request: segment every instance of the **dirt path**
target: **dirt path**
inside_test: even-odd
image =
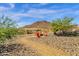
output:
[[[24,45],[25,47],[27,45],[37,50],[38,52],[39,53],[43,56],[62,56],[63,55],[65,56],[68,55],[61,50],[55,49],[57,48],[50,47],[47,45],[43,43],[40,43],[38,39],[38,42],[37,42],[30,40],[28,39],[30,38],[22,37],[20,39],[19,37],[17,41],[16,39],[16,42]]]

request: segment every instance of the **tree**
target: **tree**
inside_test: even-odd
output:
[[[2,16],[0,19],[0,28],[7,28],[16,27],[16,23],[11,19],[8,17]]]
[[[65,17],[64,18],[60,19],[62,18],[59,18],[55,20],[52,21],[51,24],[53,32],[56,33],[58,31],[68,30],[69,29],[73,27],[75,25],[71,23],[73,22],[71,21],[75,20],[73,18]]]
[[[0,43],[3,43],[7,40],[11,39],[17,35],[20,35],[25,33],[23,30],[16,27],[17,23],[8,17],[2,16],[0,19]]]
[[[0,19],[0,44],[2,42],[3,43],[6,39],[10,39],[15,36],[18,32],[16,25],[16,24],[13,20],[8,17],[2,16]]]

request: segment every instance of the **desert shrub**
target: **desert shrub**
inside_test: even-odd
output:
[[[23,29],[17,29],[18,34],[17,32],[18,35],[26,34],[26,31]]]
[[[32,34],[33,33],[32,30],[27,30],[27,34]]]
[[[20,31],[19,30],[16,26],[16,22],[15,22],[11,19],[9,17],[5,17],[3,15],[0,19],[0,43],[4,43],[5,40],[12,39],[12,37],[16,37],[14,36],[24,33]]]
[[[61,34],[59,33],[64,34],[63,30],[64,31],[66,31],[74,27],[74,24],[72,24],[72,21],[75,19],[71,18],[65,17],[63,18],[61,20],[61,18],[53,20],[50,24],[51,24],[53,32],[55,33],[53,34]]]
[[[12,39],[12,37],[16,36],[18,33],[16,29],[12,28],[0,28],[0,42],[3,42],[8,39]]]

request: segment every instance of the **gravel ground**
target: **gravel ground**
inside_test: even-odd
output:
[[[41,55],[37,52],[38,51],[34,49],[29,46],[25,46],[21,44],[17,43],[14,39],[12,40],[6,41],[5,44],[1,44],[0,47],[0,56],[39,56]]]
[[[39,55],[36,50],[33,49],[33,48],[26,46],[28,47],[23,47],[22,45],[18,44],[11,44],[13,45],[4,46],[0,46],[1,50],[0,48],[0,56],[39,56]]]
[[[33,40],[31,41],[41,42],[46,44],[50,46],[50,47],[54,47],[58,49],[59,51],[59,49],[64,51],[65,52],[69,54],[67,55],[74,56],[79,56],[79,36],[73,37],[68,37],[60,36],[58,37],[51,34],[48,34],[50,35],[46,37],[44,36],[38,39],[36,37],[32,36],[33,37],[29,36],[29,39]],[[30,47],[29,46],[25,47],[19,44],[12,44],[8,45],[0,45],[0,56],[39,56],[41,55],[37,52],[38,51]],[[11,43],[12,43],[12,42],[11,41]]]
[[[58,49],[62,50],[67,53],[69,54],[67,55],[74,56],[79,56],[79,36],[73,37],[68,37],[60,36],[58,37],[51,34],[48,34],[50,35],[46,37],[42,37],[38,39],[34,37],[31,38],[31,40],[36,41],[42,42],[50,46],[50,47],[54,47]]]

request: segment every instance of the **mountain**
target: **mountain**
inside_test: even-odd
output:
[[[49,23],[51,22],[45,21],[38,21],[34,23],[33,24],[24,26],[23,28],[43,28],[47,29],[51,28],[51,25]]]

